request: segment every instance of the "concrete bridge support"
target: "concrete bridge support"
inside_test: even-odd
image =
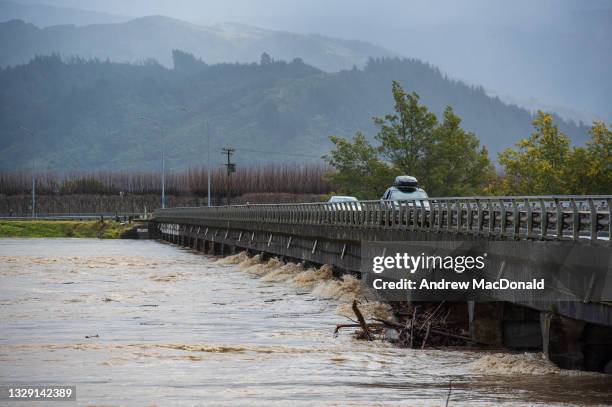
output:
[[[542,349],[542,341],[540,324],[539,311],[519,305],[506,302],[484,302],[478,303],[468,302],[469,324],[469,330],[472,337],[477,342],[519,350],[531,350]]]
[[[541,316],[541,324],[543,343],[543,350],[547,358],[562,368],[595,371],[599,371],[612,374],[612,327],[588,323],[556,314],[543,312]]]

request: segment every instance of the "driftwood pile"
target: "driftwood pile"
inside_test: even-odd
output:
[[[335,335],[343,328],[361,328],[355,334],[356,338],[366,340],[385,340],[396,344],[401,347],[412,348],[419,348],[449,346],[462,346],[476,343],[472,339],[452,327],[448,322],[451,310],[443,301],[436,306],[423,309],[419,306],[411,306],[396,313],[399,322],[378,318],[371,318],[372,322],[368,323],[359,309],[357,301],[353,301],[352,308],[357,320],[350,324],[337,324],[335,331]]]

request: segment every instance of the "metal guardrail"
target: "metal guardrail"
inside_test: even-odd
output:
[[[153,214],[149,213],[145,214],[137,212],[138,213],[128,212],[124,213],[120,212],[108,212],[106,213],[63,213],[37,214],[36,217],[26,216],[0,215],[0,220],[5,220],[9,221],[18,220],[28,221],[37,220],[50,220],[48,221],[57,220],[59,221],[64,220],[98,220],[102,218],[109,220],[117,218],[121,219],[126,218],[145,220],[151,218]]]
[[[210,207],[191,207],[159,209],[154,212],[154,219],[164,223],[186,223],[190,220],[210,220],[235,221],[252,223],[255,228],[257,223],[275,223],[296,225],[315,225],[331,227],[393,229],[476,235],[516,239],[559,240],[587,240],[611,243],[610,236],[610,220],[612,216],[612,195],[592,196],[454,197],[406,201],[363,201],[330,203],[239,205]]]

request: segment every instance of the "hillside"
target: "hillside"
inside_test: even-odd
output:
[[[75,56],[120,62],[138,62],[152,58],[168,67],[173,64],[170,57],[172,49],[181,49],[199,56],[208,63],[241,62],[256,62],[264,51],[284,60],[291,60],[298,57],[325,71],[336,71],[350,68],[354,65],[363,66],[368,57],[394,56],[392,52],[364,42],[335,39],[318,35],[308,35],[266,30],[240,24],[222,24],[205,27],[162,16],[150,16],[119,23],[98,24],[83,26],[63,25],[41,28],[20,20],[14,20],[0,23],[0,67],[25,63],[35,56],[56,53],[66,57]]]
[[[129,17],[118,15],[66,7],[58,7],[45,4],[22,4],[12,1],[6,1],[0,0],[0,22],[3,22],[17,19],[29,22],[41,27],[70,24],[83,25],[101,23],[114,23],[128,21]]]
[[[529,112],[486,95],[483,89],[448,80],[435,67],[413,60],[387,59],[370,61],[364,68],[332,73],[325,73],[297,59],[290,63],[266,60],[259,64],[228,64],[208,65],[181,51],[175,51],[173,70],[154,63],[134,65],[76,59],[67,63],[57,56],[36,58],[27,65],[4,69],[0,73],[0,160],[3,169],[31,169],[33,155],[37,156],[37,168],[64,171],[83,169],[158,169],[163,136],[169,168],[180,168],[203,163],[206,156],[205,122],[210,122],[212,162],[215,167],[222,163],[221,148],[227,146],[238,148],[235,158],[240,165],[268,162],[313,161],[330,149],[329,134],[351,136],[356,130],[364,130],[371,138],[374,134],[371,117],[392,112],[391,81],[398,80],[406,90],[419,92],[422,102],[439,115],[447,104],[453,106],[467,129],[474,132],[491,151],[497,152],[530,134],[532,117]],[[580,144],[587,138],[587,129],[559,120],[560,128]],[[22,125],[34,131],[34,139],[19,129]]]

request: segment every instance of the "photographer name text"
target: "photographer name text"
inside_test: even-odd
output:
[[[439,281],[429,281],[425,279],[419,280],[403,279],[392,281],[383,280],[379,278],[372,281],[373,288],[379,290],[544,290],[545,286],[544,279],[533,279],[529,281],[515,281],[503,278],[495,281],[488,281],[484,279],[473,279],[470,281],[450,281],[443,279]]]

